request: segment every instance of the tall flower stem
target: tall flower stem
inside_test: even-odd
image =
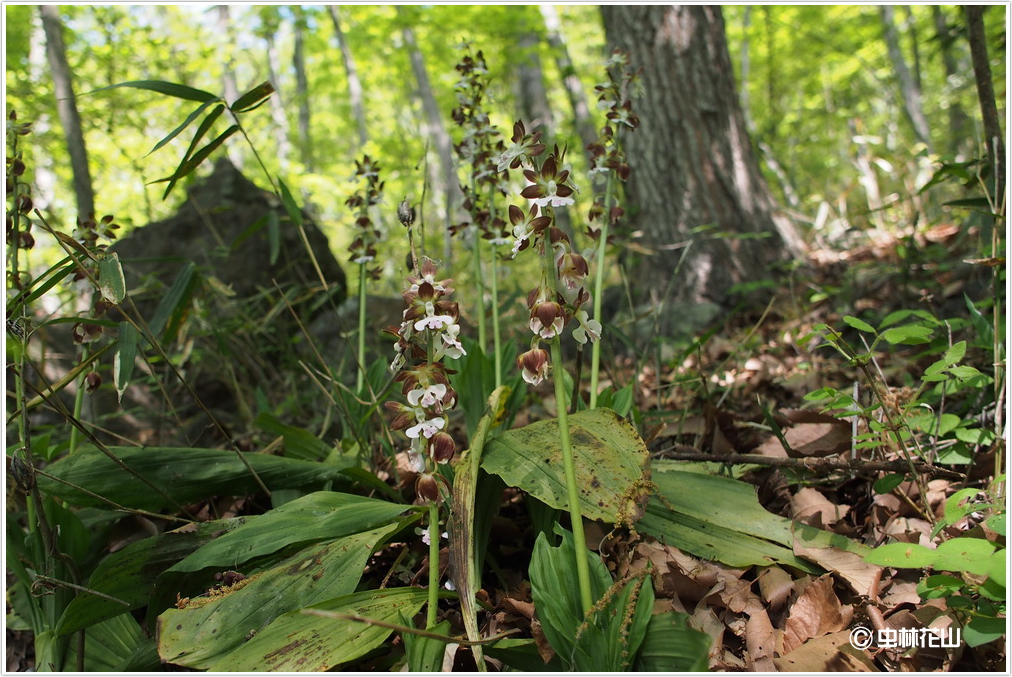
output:
[[[366,331],[367,271],[365,263],[359,263],[359,288],[358,303],[359,307],[358,330],[357,369],[356,392],[360,397],[363,392],[366,366],[365,357],[365,343]]]
[[[502,368],[501,339],[499,319],[498,286],[498,271],[496,246],[494,243],[491,247],[491,273],[490,282],[492,301],[492,316],[493,338],[495,381],[495,387],[498,389],[502,384]]]
[[[483,268],[481,258],[481,239],[479,230],[475,227],[474,236],[474,268],[476,297],[476,314],[478,323],[479,345],[483,353],[487,355],[487,337],[484,299]]]
[[[566,403],[566,394],[563,380],[556,371],[563,368],[561,344],[561,336],[555,335],[550,341],[552,376],[556,399],[556,405],[567,490],[568,504],[575,544],[577,575],[583,612],[588,613],[593,605],[593,598],[590,580],[589,568],[586,555],[587,548],[580,507],[574,455],[571,440]],[[558,284],[557,274],[552,245],[545,237],[543,261],[547,280],[554,299]]]
[[[86,373],[82,373],[78,380],[77,390],[75,394],[73,413],[74,418],[79,421],[82,419],[83,406],[86,387]],[[80,445],[82,436],[81,431],[75,426],[71,426],[68,454],[72,455],[76,452]],[[82,347],[81,360],[82,364],[87,361],[89,352],[87,346]]]
[[[439,578],[439,547],[440,543],[439,524],[439,509],[435,501],[430,501],[429,506],[428,522],[429,548],[428,604],[427,608],[426,629],[431,629],[436,625],[438,608]]]
[[[614,170],[609,172],[606,187],[604,212],[596,256],[595,277],[595,284],[593,296],[593,318],[602,323],[603,280],[605,276],[604,266],[610,220],[610,213],[614,197],[614,185],[617,178]],[[599,388],[599,379],[601,348],[601,341],[594,341],[592,348],[589,403],[590,410],[596,408]]]
[[[593,599],[590,582],[589,568],[586,555],[587,548],[580,507],[573,450],[571,443],[567,409],[565,403],[566,394],[562,378],[556,377],[553,372],[553,377],[567,490],[569,507],[575,544],[577,574],[583,611],[587,614],[593,605]],[[562,362],[561,339],[557,336],[550,341],[553,370],[561,368]]]

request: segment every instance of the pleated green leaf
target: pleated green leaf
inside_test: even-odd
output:
[[[338,538],[375,528],[393,521],[409,510],[410,506],[342,493],[325,491],[312,493],[278,507],[209,543],[173,566],[171,572],[197,571],[209,567],[222,566],[234,568],[252,559],[274,553],[288,546]]]
[[[581,512],[585,517],[615,523],[635,520],[648,493],[645,480],[649,479],[648,453],[644,443],[630,423],[622,419],[611,409],[598,408],[593,410],[578,412],[569,418]],[[553,508],[567,509],[568,504],[559,428],[557,418],[503,433],[486,444],[481,466],[486,472],[500,476],[510,486],[519,487]]]
[[[708,657],[711,641],[709,636],[688,626],[687,614],[672,612],[665,612],[651,617],[644,640],[642,644],[635,664],[637,672],[704,672],[708,670]]]
[[[212,496],[239,496],[257,493],[260,488],[233,451],[203,449],[150,447],[109,447],[111,451],[135,472],[163,491],[178,504],[187,504]],[[170,501],[153,491],[151,487],[125,471],[95,447],[83,444],[78,452],[59,461],[48,468],[48,473],[73,485],[39,476],[39,486],[45,493],[57,496],[73,505],[89,507],[109,507],[106,503],[87,494],[82,489],[109,499],[125,507],[153,511],[173,507]],[[311,490],[320,489],[340,475],[341,468],[269,455],[246,454],[246,459],[269,489],[274,488]]]
[[[102,560],[91,575],[86,587],[126,603],[122,605],[116,601],[84,592],[71,601],[56,627],[57,635],[64,635],[147,605],[159,575],[173,565],[223,532],[227,532],[249,521],[253,522],[260,517],[239,517],[191,525],[136,542]]]
[[[205,599],[191,599],[187,607],[168,609],[157,618],[159,654],[164,661],[193,668],[212,670],[264,670],[265,662],[242,667],[242,659],[258,654],[251,652],[250,640],[269,629],[284,614],[352,592],[357,586],[369,557],[376,547],[400,527],[392,525],[307,547],[264,572],[250,576],[248,582],[234,591]],[[291,632],[290,628],[282,633],[269,633],[267,641],[258,640],[258,646],[270,646],[264,654],[282,654],[289,645],[299,646],[287,635]],[[309,625],[308,619],[301,617],[302,625]]]
[[[238,650],[211,663],[207,669],[221,671],[325,671],[362,656],[383,644],[394,630],[358,621],[322,617],[295,611],[281,617],[260,632]],[[313,609],[337,612],[395,624],[401,616],[410,617],[419,611],[427,599],[427,592],[424,588],[405,587],[400,588],[364,591],[339,597],[314,605]]]

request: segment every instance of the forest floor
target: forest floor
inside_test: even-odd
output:
[[[915,474],[894,445],[867,445],[868,420],[880,414],[842,416],[824,412],[806,395],[828,387],[851,395],[864,407],[873,404],[873,388],[889,410],[909,412],[922,395],[916,384],[939,355],[919,345],[879,346],[869,364],[870,384],[853,364],[812,336],[821,325],[836,327],[861,351],[861,335],[843,320],[848,314],[876,321],[895,311],[925,311],[938,319],[969,320],[963,293],[976,301],[992,294],[990,268],[957,263],[972,256],[958,231],[938,228],[918,242],[885,239],[842,252],[815,252],[811,267],[763,311],[734,315],[658,369],[648,360],[618,359],[609,365],[608,377],[616,384],[635,383],[634,406],[641,414],[640,431],[653,460],[708,464],[706,468],[755,484],[760,504],[771,513],[875,547],[890,540],[933,547],[942,538],[969,536],[1003,549],[1006,538],[985,524],[986,510],[964,510],[953,520],[951,498],[959,490],[972,489],[971,501],[982,501],[1004,462],[1004,439],[977,446],[966,464],[917,462]],[[827,573],[813,574],[778,565],[733,567],[701,558],[630,531],[587,522],[588,543],[601,554],[616,579],[649,570],[656,595],[655,611],[682,611],[713,640],[708,667],[722,671],[1004,671],[1006,666],[1004,609],[994,614],[980,576],[968,571],[948,579],[949,594],[924,595],[925,568],[878,567],[855,557],[819,562]],[[536,616],[527,576],[535,530],[516,490],[507,490],[488,547],[496,562],[494,576],[487,571],[479,598],[490,607],[483,628],[490,634],[511,630],[535,639],[545,660],[553,654]],[[923,629],[946,632],[957,619],[978,621],[972,648],[965,640],[953,646],[854,647],[854,627],[924,638]],[[384,586],[394,571],[405,585],[422,582],[425,570],[397,571],[405,548],[417,549],[415,561],[424,563],[425,547],[421,543],[388,545],[374,554],[364,577]],[[958,394],[992,404],[952,399],[944,405],[969,422],[1001,430],[1003,401],[972,391]],[[7,629],[6,669],[14,672],[33,668],[31,634]],[[208,511],[227,517],[258,510],[255,501],[243,499]],[[344,668],[354,670],[385,670],[385,656],[370,656]],[[922,449],[952,446],[941,435],[918,435]],[[458,635],[463,625],[453,602],[444,612]],[[541,403],[517,415],[518,422],[544,417]],[[968,353],[965,361],[993,374],[982,353]]]

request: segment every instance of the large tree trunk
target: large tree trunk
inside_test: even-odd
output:
[[[356,123],[359,147],[364,146],[368,141],[366,116],[364,106],[364,90],[360,80],[354,58],[341,27],[341,21],[338,7],[334,5],[327,5],[334,29],[339,48],[341,52],[343,65],[347,76],[349,97]]]
[[[953,52],[954,31],[941,7],[934,4],[931,8],[935,29],[935,38],[943,64],[947,83],[952,83],[960,74],[960,70]],[[948,109],[949,123],[949,150],[954,156],[959,154],[966,146],[968,122],[967,116],[959,102],[958,97],[950,96],[950,104]]]
[[[291,152],[291,143],[288,131],[288,124],[285,107],[281,97],[281,83],[278,75],[281,70],[281,64],[276,39],[277,30],[280,24],[280,18],[273,7],[266,9],[274,14],[268,18],[264,18],[263,35],[266,44],[269,81],[274,85],[275,92],[269,99],[271,115],[277,134],[277,156],[280,169],[283,174],[288,172],[288,162]]]
[[[639,260],[633,281],[639,301],[654,304],[726,304],[732,285],[770,278],[770,267],[802,247],[790,222],[776,213],[769,190],[759,171],[741,113],[720,9],[712,6],[615,6],[601,7],[609,46],[629,53],[632,69],[642,69],[643,96],[632,103],[641,123],[637,130],[622,136],[632,173],[627,188],[630,230],[642,230],[642,243],[656,252]],[[673,280],[680,256],[687,245],[686,256]],[[661,315],[660,331],[671,328]],[[713,229],[707,232],[693,232],[702,225]]]
[[[232,46],[235,44],[228,5],[217,5],[217,24],[223,52],[226,56],[222,64],[222,76],[223,94],[226,102],[230,104],[237,100],[240,95],[234,70],[234,60],[232,56]],[[244,165],[242,153],[231,143],[225,146],[226,154],[235,167],[242,170]]]
[[[46,38],[46,54],[53,80],[57,111],[63,127],[69,153],[79,217],[85,219],[95,211],[94,196],[86,146],[80,118],[72,85],[72,77],[66,54],[62,31],[62,23],[57,6],[40,6],[40,14]]]

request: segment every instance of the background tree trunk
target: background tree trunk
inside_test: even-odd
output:
[[[967,31],[985,133],[986,150],[991,166],[993,185],[992,200],[1001,214],[1005,213],[1005,146],[998,115],[991,71],[989,64],[983,18],[985,6],[964,6],[965,15],[967,20]]]
[[[364,91],[357,70],[356,63],[341,27],[341,20],[338,7],[334,5],[326,5],[333,24],[335,35],[342,57],[342,61],[348,82],[349,97],[356,123],[358,138],[358,146],[363,147],[368,141],[366,116],[364,106]]]
[[[298,104],[298,129],[299,145],[302,163],[310,173],[315,171],[312,140],[311,135],[311,118],[310,101],[308,89],[308,81],[305,64],[304,41],[304,33],[306,29],[306,21],[303,8],[293,5],[294,18],[294,34],[293,67],[296,79],[296,100]]]
[[[912,126],[918,140],[930,148],[930,129],[924,113],[921,98],[921,91],[904,58],[899,42],[899,37],[895,26],[893,6],[883,4],[880,8],[884,29],[884,35],[889,55],[894,67],[898,82],[903,108]]]
[[[783,216],[776,214],[769,190],[758,169],[738,101],[721,11],[711,6],[602,6],[608,45],[630,54],[632,69],[641,69],[644,94],[632,104],[642,123],[636,131],[622,136],[632,172],[627,188],[630,230],[642,230],[642,243],[656,252],[638,261],[634,283],[640,303],[725,304],[732,285],[769,278],[770,267],[801,246],[793,227]],[[675,279],[674,273],[684,246],[690,247]],[[701,225],[713,228],[711,234],[694,232]],[[659,329],[664,332],[667,323],[662,318]]]
[[[46,38],[46,53],[52,76],[57,109],[64,131],[71,163],[76,200],[79,216],[83,219],[95,211],[94,196],[86,146],[80,117],[73,90],[71,72],[68,64],[62,32],[62,24],[57,6],[45,6],[40,6],[40,14]]]
[[[947,84],[945,94],[960,75],[960,70],[953,52],[954,32],[941,7],[933,4],[931,8],[935,29],[935,37],[942,60]],[[950,138],[949,149],[953,155],[958,155],[965,147],[965,138],[968,133],[968,118],[957,98],[950,96],[950,104],[948,109]]]
[[[422,134],[433,141],[438,159],[438,166],[428,161],[432,191],[437,194],[442,193],[445,198],[445,212],[439,216],[443,218],[444,246],[443,256],[446,262],[451,261],[450,221],[459,191],[459,187],[454,165],[452,141],[445,125],[443,117],[432,90],[425,65],[424,57],[418,47],[413,30],[406,19],[402,31],[417,84],[417,92],[422,104],[424,115],[422,126]],[[397,11],[403,14],[403,6],[397,6]]]
[[[230,104],[238,99],[240,95],[234,71],[234,60],[232,56],[234,50],[230,47],[235,44],[228,5],[217,5],[217,24],[223,53],[230,56],[222,61],[222,74],[223,94],[226,102]],[[225,148],[227,156],[236,168],[242,170],[244,165],[242,153],[239,152],[234,144],[226,144]]]
[[[553,5],[543,4],[540,8],[547,32],[549,43],[553,51],[557,67],[563,78],[563,83],[573,111],[576,129],[584,148],[588,145],[596,142],[598,133],[591,117],[587,100],[581,83],[575,72],[561,28],[559,17]]]
[[[261,34],[266,43],[268,74],[270,81],[274,85],[275,92],[269,99],[272,120],[277,131],[277,156],[280,169],[284,175],[288,170],[288,161],[291,154],[291,145],[287,117],[281,94],[281,81],[278,76],[281,69],[281,64],[276,41],[276,36],[281,20],[276,7],[268,6],[261,9]]]

